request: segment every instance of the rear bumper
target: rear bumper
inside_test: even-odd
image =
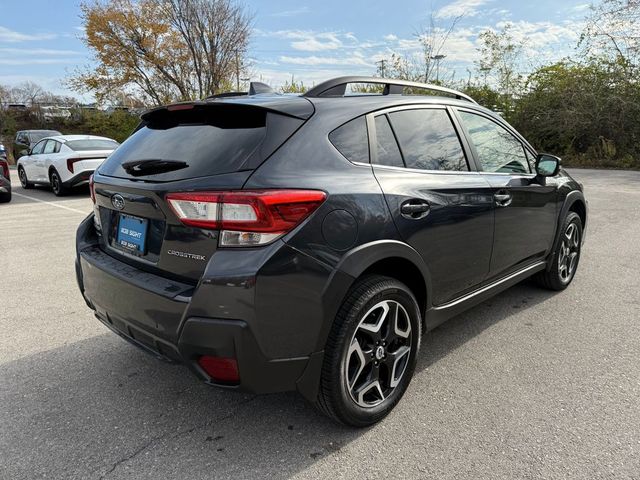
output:
[[[6,179],[0,172],[0,193],[6,193],[11,192],[11,183],[9,179]]]
[[[93,232],[91,215],[81,225],[78,231],[76,269],[78,283],[86,302],[100,321],[117,334],[136,346],[157,357],[168,361],[183,363],[204,382],[218,386],[257,393],[297,390],[309,398],[314,398],[322,359],[322,351],[308,350],[306,354],[291,350],[289,355],[272,356],[268,346],[271,342],[299,344],[300,332],[291,332],[291,338],[278,338],[278,326],[269,330],[257,325],[256,315],[240,309],[235,313],[224,310],[225,318],[210,315],[221,305],[220,297],[235,295],[246,310],[248,285],[255,289],[256,282],[246,284],[241,288],[213,284],[213,280],[201,281],[199,286],[190,285],[146,272],[116,259],[102,252],[92,240]],[[201,355],[236,358],[238,364],[240,383],[232,386],[215,382],[196,362]],[[203,308],[203,302],[208,302],[209,308]],[[233,283],[226,277],[225,285]]]
[[[94,172],[94,170],[85,170],[76,174],[70,178],[63,182],[63,186],[69,188],[83,185],[88,183],[90,177]]]

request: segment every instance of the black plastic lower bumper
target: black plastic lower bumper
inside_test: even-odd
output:
[[[63,186],[69,188],[82,185],[88,183],[90,176],[95,172],[87,170],[79,173],[63,183]]]
[[[269,359],[262,352],[251,329],[245,321],[237,320],[190,316],[188,310],[194,287],[151,274],[132,267],[105,254],[96,246],[86,248],[80,252],[76,267],[78,282],[87,303],[95,312],[97,318],[113,331],[134,345],[157,357],[170,361],[185,363],[202,381],[229,389],[229,385],[219,384],[212,380],[196,362],[201,355],[236,358],[239,367],[240,384],[232,387],[255,393],[267,393],[297,389],[297,381],[302,377],[309,362],[309,356],[279,359]]]

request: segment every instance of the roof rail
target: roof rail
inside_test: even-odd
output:
[[[331,79],[320,84],[311,89],[302,96],[313,98],[324,97],[344,97],[347,85],[359,83],[374,84],[379,84],[384,85],[383,95],[396,94],[402,95],[404,87],[409,87],[443,93],[453,96],[458,99],[466,100],[472,103],[477,104],[471,97],[459,91],[436,85],[409,81],[401,80],[388,79],[376,77],[356,76],[345,76]]]

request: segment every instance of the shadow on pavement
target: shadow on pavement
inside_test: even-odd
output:
[[[76,343],[0,365],[0,423],[3,431],[0,440],[0,477],[13,479],[45,476],[55,478],[121,478],[127,473],[138,478],[182,478],[186,471],[189,478],[286,478],[308,467],[326,455],[340,449],[356,438],[372,434],[380,427],[356,430],[334,424],[319,414],[296,393],[256,396],[214,389],[201,384],[183,366],[166,364],[136,350],[109,332]],[[426,335],[414,382],[428,382],[428,373],[423,371],[492,325],[508,317],[517,310],[545,301],[552,294],[527,284],[520,284],[497,297],[453,319]],[[393,413],[384,426],[386,434],[393,434]]]

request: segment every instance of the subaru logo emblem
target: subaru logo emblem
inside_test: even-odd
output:
[[[125,201],[123,197],[119,194],[116,194],[112,196],[111,201],[112,205],[118,210],[122,210],[123,209],[125,205]]]

